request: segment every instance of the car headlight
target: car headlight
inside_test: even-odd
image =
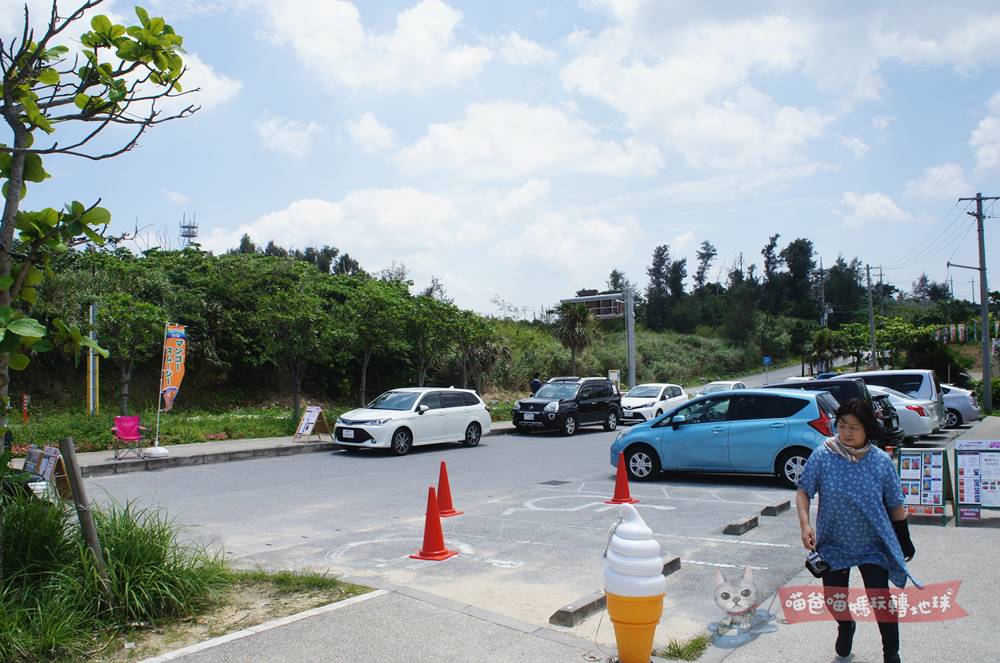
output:
[[[544,412],[557,412],[559,408],[559,403],[556,401],[552,401],[545,405],[544,409],[543,407]]]
[[[640,406],[641,408],[645,408],[652,407],[655,403],[655,401],[652,401],[645,403]]]
[[[617,435],[614,441],[614,443],[616,443],[623,438],[625,434],[625,430],[620,430]]]
[[[383,425],[391,421],[391,418],[380,418],[382,419],[377,419],[366,422],[369,425],[378,426]]]
[[[513,410],[518,411],[516,410],[520,410],[521,406],[521,405],[520,401],[515,401],[515,402],[513,405]]]
[[[344,425],[345,423],[342,417],[338,416],[336,419],[335,424],[339,424]]]

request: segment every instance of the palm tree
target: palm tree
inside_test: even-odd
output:
[[[590,312],[583,303],[562,303],[557,310],[558,316],[553,332],[560,343],[571,352],[571,374],[576,374],[576,359],[578,353],[590,345],[592,340],[594,325]]]
[[[811,341],[807,346],[807,350],[810,362],[818,365],[821,371],[831,370],[834,360],[844,352],[841,336],[828,328],[821,328],[815,332]]]

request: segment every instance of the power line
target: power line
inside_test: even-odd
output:
[[[907,258],[918,250],[922,248],[927,241],[948,219],[955,211],[959,204],[959,201],[956,201],[946,214],[935,225],[923,239],[908,252],[889,265],[888,268],[894,268],[895,265],[902,262]]]

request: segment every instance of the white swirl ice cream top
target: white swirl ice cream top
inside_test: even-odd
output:
[[[629,597],[642,597],[662,595],[666,592],[666,580],[662,574],[663,562],[659,544],[635,507],[629,504],[623,504],[620,508],[621,522],[616,529],[611,539],[606,558],[604,576],[606,593]]]

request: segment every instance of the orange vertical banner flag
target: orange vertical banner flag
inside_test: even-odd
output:
[[[163,411],[170,411],[174,402],[184,376],[187,350],[187,343],[186,326],[168,323],[165,330],[160,389],[160,393],[163,400]]]

